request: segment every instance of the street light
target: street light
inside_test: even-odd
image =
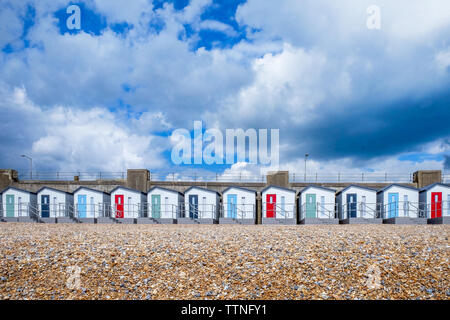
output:
[[[21,155],[21,157],[26,158],[30,160],[30,180],[32,180],[32,168],[33,170],[32,162],[32,158],[28,156],[24,155]]]
[[[306,167],[307,159],[309,155],[307,152],[305,155],[305,167],[304,176],[304,180],[306,183],[306,178],[307,174],[306,171]]]

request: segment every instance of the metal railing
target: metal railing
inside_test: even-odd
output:
[[[422,203],[419,204],[420,211],[424,217],[433,218],[439,213],[437,212],[441,212],[442,216],[450,216],[450,201],[443,201],[439,202],[435,202],[434,204],[426,203],[428,204]]]
[[[186,203],[188,204],[185,204],[185,209],[183,213],[183,217],[187,218],[196,219],[218,219],[219,215],[220,215],[218,211],[220,209],[214,204],[206,204],[194,205],[190,203]]]
[[[289,178],[291,183],[294,182],[300,183],[304,182],[309,183],[380,183],[413,183],[413,174],[409,173],[372,173],[368,172],[354,173],[348,173],[336,172],[334,173],[307,173],[306,178],[304,173],[291,173]]]
[[[48,206],[48,209],[45,209],[45,211],[48,211],[48,218],[68,217],[72,216],[73,212],[73,205],[65,203],[54,203],[42,204],[41,202],[37,202],[37,206],[40,218],[41,217],[43,217],[43,212],[44,210],[43,205]]]
[[[341,219],[356,218],[379,218],[379,209],[380,205],[376,203],[357,202],[355,203],[345,203],[339,208],[340,210],[339,214]],[[357,217],[351,217],[353,212]]]
[[[181,173],[173,172],[151,172],[151,177],[152,181],[179,182],[256,182],[266,183],[266,175],[257,175],[245,173],[234,173],[230,174],[226,173],[196,172],[185,172]]]
[[[332,219],[336,218],[336,214],[338,211],[338,203],[325,203],[317,202],[312,204],[304,203],[302,204],[300,212],[300,220],[304,220],[306,218]],[[306,215],[313,213],[314,217]]]
[[[142,218],[146,217],[145,206],[140,204],[130,203],[125,203],[122,205],[115,204],[105,203],[105,213],[110,215],[108,216],[115,219],[121,219],[126,218],[130,219],[135,218]]]
[[[256,209],[254,204],[243,204],[227,203],[223,203],[220,210],[220,217],[223,218],[230,218],[238,220],[251,219],[255,219],[256,215]]]
[[[19,203],[9,204],[3,203],[0,209],[0,216],[3,217],[7,218],[24,217],[30,217],[30,214],[31,216],[33,210],[35,210],[36,206],[30,203],[28,203],[22,202],[24,203]]]
[[[73,181],[75,176],[81,181],[106,180],[125,180],[127,176],[127,172],[93,172],[71,171],[52,172],[40,171],[33,171],[32,176],[29,171],[27,172],[19,172],[18,176],[19,180],[31,180],[31,176],[33,180],[65,181]]]
[[[308,173],[297,172],[289,174],[289,179],[291,183],[347,183],[413,183],[413,173],[365,172],[356,173],[342,172],[332,172],[328,173],[324,172]],[[151,179],[154,181],[191,182],[257,182],[266,183],[266,175],[262,174],[251,174],[247,172],[219,173],[200,171],[193,171],[187,170],[182,172],[156,171],[151,171]],[[80,181],[105,180],[112,180],[116,179],[123,180],[127,178],[127,172],[123,171],[114,172],[100,171],[94,172],[72,171],[47,172],[45,171],[33,171],[32,176],[34,180],[49,180],[53,181],[62,180],[73,180],[76,175]],[[32,177],[29,171],[19,172],[19,180],[28,180]],[[442,174],[442,183],[450,183],[450,171],[444,171]]]
[[[183,203],[177,204],[179,205],[169,204],[152,204],[148,203],[143,206],[146,207],[146,211],[149,218],[160,219],[175,219],[181,216],[182,208],[184,204]]]
[[[273,219],[271,218],[284,220],[291,219],[295,219],[296,216],[295,211],[295,204],[291,203],[279,204],[281,203],[273,203],[263,202],[262,205],[263,217],[267,219]],[[273,209],[267,209],[267,204],[273,205]],[[271,216],[273,215],[273,217],[268,217],[267,218],[267,213],[269,212]]]
[[[99,203],[95,204],[80,204],[76,203],[74,207],[73,214],[74,217],[80,219],[87,218],[89,219],[103,217],[109,217],[110,215],[109,208],[108,204]]]
[[[393,202],[385,204],[379,204],[380,208],[380,216],[384,219],[403,217],[413,218],[426,217],[425,210],[421,209],[421,205],[417,202],[405,201],[399,201],[397,202]]]

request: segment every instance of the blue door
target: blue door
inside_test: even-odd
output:
[[[198,217],[198,195],[189,195],[189,217],[193,219],[197,219]]]
[[[49,203],[50,197],[49,195],[41,195],[41,216],[44,218],[46,218],[50,217],[50,207]]]
[[[357,216],[357,195],[355,194],[347,194],[347,213],[348,217],[352,218],[356,218]]]
[[[397,193],[389,193],[388,196],[388,218],[394,218],[398,216],[398,210],[399,194]]]
[[[237,217],[237,195],[233,194],[229,194],[227,198],[228,200],[228,218],[231,218],[236,219]]]
[[[78,195],[78,217],[81,218],[86,218],[86,206],[87,208],[86,199],[86,195]]]

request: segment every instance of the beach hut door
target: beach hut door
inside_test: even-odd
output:
[[[432,192],[431,197],[431,218],[437,218],[442,217],[442,193],[440,192]]]
[[[189,217],[193,219],[198,219],[198,195],[189,195]]]
[[[50,200],[50,196],[48,195],[41,195],[41,213],[43,218],[47,218],[50,217],[50,208],[49,204]]]
[[[399,194],[397,193],[389,193],[388,196],[388,217],[390,218],[394,218],[398,216],[398,210]]]
[[[14,195],[6,195],[6,217],[14,217]]]
[[[347,203],[348,217],[352,218],[356,218],[357,216],[357,195],[355,194],[347,194]]]
[[[124,218],[124,195],[115,195],[116,214],[116,218]]]
[[[228,218],[231,218],[236,219],[237,217],[237,195],[235,194],[229,194],[227,198],[228,198]]]
[[[316,195],[314,194],[306,194],[306,218],[316,218],[316,209],[317,211],[316,205],[317,207],[316,199]]]
[[[276,207],[276,194],[267,194],[266,197],[266,218],[275,218],[276,216],[275,205]]]
[[[79,218],[86,218],[86,195],[78,195],[78,212]]]
[[[159,195],[152,195],[152,218],[159,219],[161,218],[161,196]]]

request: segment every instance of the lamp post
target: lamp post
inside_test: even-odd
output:
[[[307,152],[305,155],[305,164],[304,179],[305,183],[306,181],[307,174],[306,171],[307,166],[306,168],[307,159],[309,155]]]
[[[32,158],[26,155],[21,155],[21,157],[26,158],[30,160],[30,180],[32,180],[32,168],[33,170],[32,162]]]

